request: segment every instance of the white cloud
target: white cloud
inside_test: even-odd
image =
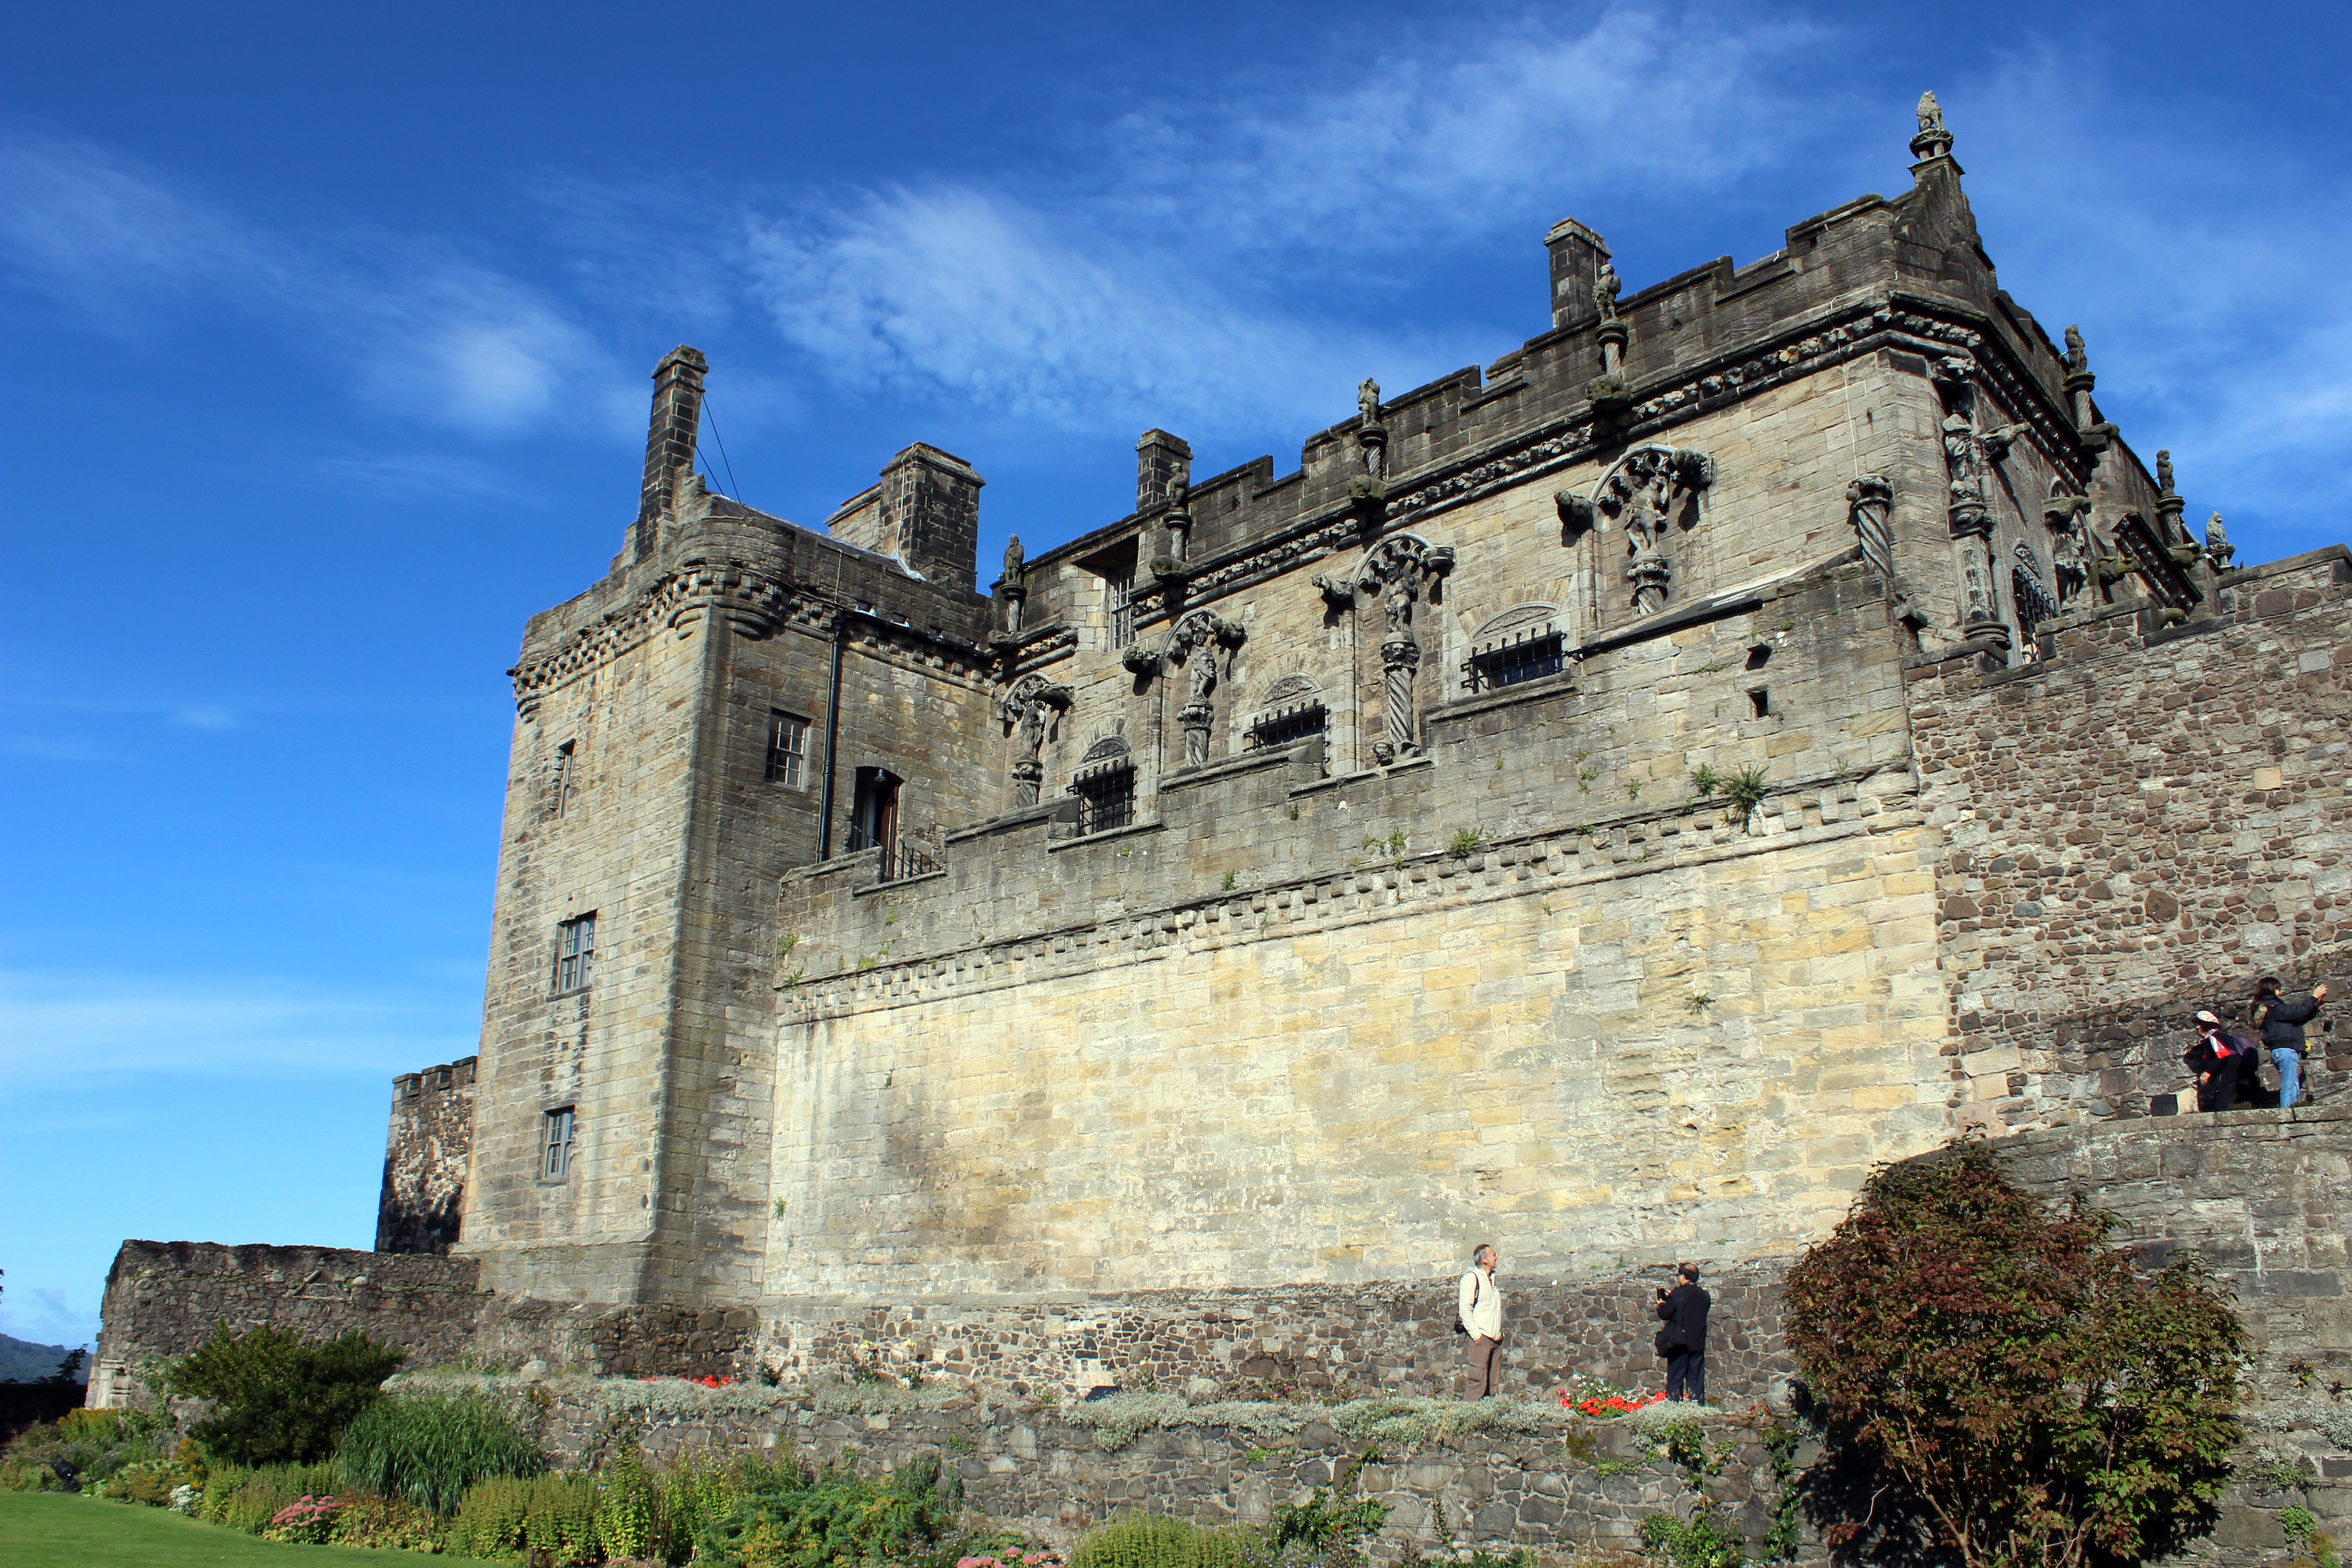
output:
[[[617,372],[593,337],[544,292],[471,260],[440,239],[383,234],[357,222],[246,212],[226,199],[191,191],[171,175],[85,142],[17,135],[0,143],[0,194],[10,220],[0,230],[0,253],[20,277],[119,333],[143,331],[167,303],[195,294],[284,327],[344,368],[357,392],[405,416],[492,437],[579,417],[608,395]]]
[[[374,995],[333,993],[270,977],[143,982],[111,976],[76,977],[0,972],[0,1077],[19,1091],[43,1085],[102,1080],[147,1071],[232,1078],[295,1068],[310,1073],[390,1074],[470,1054],[476,1042],[433,1027],[426,1007]]]

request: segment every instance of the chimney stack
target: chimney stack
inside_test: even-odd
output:
[[[1592,289],[1611,252],[1604,240],[1595,232],[1571,217],[1560,220],[1548,234],[1545,242],[1550,256],[1551,304],[1555,330],[1594,320],[1600,314]]]
[[[658,516],[670,503],[674,471],[678,465],[692,465],[696,453],[707,359],[698,350],[682,344],[664,357],[652,374],[655,383],[641,500],[640,522]]]
[[[1136,445],[1139,457],[1137,510],[1139,515],[1169,503],[1175,486],[1189,485],[1192,451],[1186,441],[1156,427],[1145,433]]]

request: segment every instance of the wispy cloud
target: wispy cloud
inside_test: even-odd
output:
[[[339,994],[273,977],[154,982],[0,972],[0,1074],[16,1090],[158,1071],[230,1078],[294,1068],[309,1073],[388,1074],[470,1053],[475,1042],[437,1029],[423,1005],[366,994]]]
[[[2341,237],[2352,229],[2352,197],[2333,170],[2269,139],[2242,138],[2227,104],[2200,104],[2187,83],[2160,114],[2148,114],[2143,81],[2116,79],[2097,54],[2028,47],[1956,95],[1952,119],[1974,205],[2004,284],[2055,333],[2078,321],[2089,342],[2100,403],[2146,459],[2169,447],[2198,522],[2209,510],[2255,521],[2258,560],[2339,537],[2352,479],[2342,455],[2352,443],[2352,392],[2341,368],[2352,353],[2352,303],[2339,289]]]
[[[618,374],[593,337],[543,290],[483,264],[439,237],[386,234],[359,220],[268,213],[194,189],[173,174],[84,141],[18,134],[0,142],[0,192],[9,220],[0,230],[0,253],[18,277],[116,332],[142,331],[176,303],[194,295],[286,328],[340,364],[356,394],[411,418],[494,437],[557,420],[573,420],[611,395]]]

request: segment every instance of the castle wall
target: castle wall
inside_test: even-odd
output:
[[[1921,1149],[1938,1133],[1944,1001],[1930,935],[1933,834],[1911,807],[1896,642],[1877,587],[1852,567],[1833,582],[1786,585],[1588,659],[1573,672],[1430,711],[1428,760],[1345,778],[1278,754],[1219,764],[1162,785],[1156,816],[1124,833],[1063,840],[1042,811],[950,834],[944,875],[857,893],[824,867],[785,879],[793,956],[778,1050],[770,1298],[903,1289],[980,1294],[1390,1279],[1443,1266],[1478,1231],[1521,1254],[1581,1268],[1653,1247],[1774,1250],[1832,1218],[1870,1162]],[[1765,768],[1771,787],[1746,826],[1686,784],[1698,763]],[[1788,701],[1772,718],[1748,718],[1747,660],[1761,644]]]
[[[1960,1121],[2018,1128],[2091,1117],[2146,1115],[2169,1096],[2194,1109],[2181,1058],[2193,1042],[2188,1014],[2210,1006],[2239,1019],[2256,978],[2274,973],[2297,988],[2352,971],[2352,796],[2346,723],[2352,719],[2352,555],[2339,546],[2221,578],[2212,616],[2168,627],[2153,611],[2072,616],[2043,635],[2040,659],[1989,675],[1956,662],[1913,670],[1910,721],[1919,757],[1922,806],[1948,836],[1938,873],[1938,940],[1955,980],[1950,1095]],[[2312,1089],[2325,1095],[2340,1035],[2325,1014],[2311,1032]]]
[[[138,1376],[149,1358],[184,1355],[205,1341],[223,1322],[235,1331],[263,1324],[295,1330],[310,1340],[330,1339],[352,1330],[410,1351],[416,1364],[454,1362],[468,1344],[484,1298],[477,1293],[478,1266],[469,1259],[317,1247],[126,1240],[108,1273],[87,1403],[94,1408],[155,1402]]]
[[[446,1253],[462,1229],[465,1186],[471,1146],[477,1058],[469,1058],[395,1078],[374,1251],[382,1253]]]

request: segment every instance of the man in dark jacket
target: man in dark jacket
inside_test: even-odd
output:
[[[2246,1042],[2226,1033],[2218,1016],[2210,1011],[2200,1011],[2196,1016],[2199,1038],[2185,1060],[2196,1080],[2197,1107],[2200,1111],[2229,1110],[2236,1100],[2242,1075],[2249,1068],[2253,1053]]]
[[[2328,987],[2322,983],[2305,998],[2296,1001],[2281,996],[2277,979],[2269,976],[2260,981],[2249,1019],[2260,1029],[2263,1044],[2268,1047],[2280,1077],[2280,1108],[2292,1108],[2300,1099],[2302,1058],[2305,1047],[2305,1026],[2312,1020],[2326,998]]]
[[[1665,1325],[1657,1337],[1657,1349],[1667,1360],[1667,1398],[1705,1402],[1705,1350],[1711,1296],[1697,1284],[1701,1270],[1696,1262],[1685,1262],[1679,1269],[1680,1282],[1671,1293],[1661,1288],[1655,1313]]]

